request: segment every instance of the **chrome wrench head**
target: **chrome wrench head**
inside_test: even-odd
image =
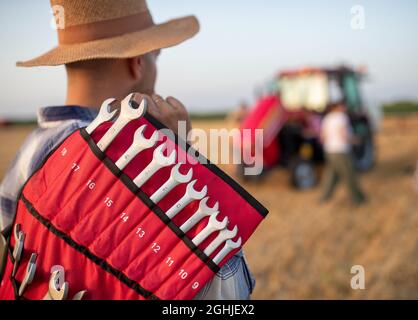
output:
[[[228,222],[228,217],[223,217],[225,218],[221,221],[218,221],[217,218],[218,213],[213,215],[211,215],[208,221],[208,226],[212,227],[211,228],[211,230],[221,230],[225,228],[227,226]]]
[[[112,120],[118,111],[118,109],[116,109],[112,110],[112,106],[116,101],[117,100],[113,98],[109,98],[103,102],[101,106],[98,114],[96,117],[86,128],[87,133],[90,134],[101,124],[107,121],[108,121]]]
[[[60,272],[61,271],[57,270],[52,273],[49,282],[48,291],[49,297],[50,295],[51,300],[65,300],[67,296],[68,292],[69,286],[68,282],[64,282],[61,287],[62,288],[58,288],[57,289],[56,284],[59,280],[58,280],[60,276],[59,274]]]
[[[212,260],[214,260],[212,261],[218,265],[219,265],[224,258],[233,250],[238,248],[241,246],[242,240],[240,236],[235,242],[231,239],[227,240],[224,246],[217,254]]]
[[[154,131],[151,137],[147,139],[143,134],[147,126],[148,125],[144,124],[135,131],[134,135],[133,142],[129,148],[125,152],[115,163],[118,168],[122,170],[137,154],[146,149],[150,148],[154,146],[158,139],[158,131]]]
[[[206,194],[207,192],[207,188],[206,184],[200,191],[197,191],[194,187],[197,180],[194,180],[187,185],[185,193],[182,198],[173,205],[170,209],[166,211],[166,215],[170,218],[172,218],[178,213],[187,205],[193,201],[202,199]]]
[[[199,210],[207,215],[210,215],[214,213],[217,213],[219,208],[219,203],[217,200],[213,207],[209,207],[207,204],[209,197],[206,197],[202,199],[199,204]]]
[[[173,167],[171,171],[170,176],[172,179],[180,184],[189,182],[192,178],[193,173],[193,169],[191,168],[190,167],[189,171],[185,174],[180,173],[179,169],[182,164],[183,163],[178,163]]]
[[[192,181],[187,185],[185,195],[192,199],[199,200],[206,196],[207,191],[207,187],[206,185],[199,191],[196,190],[195,187],[194,187],[197,181],[196,179]]]
[[[97,144],[97,145],[101,151],[105,151],[110,144],[127,123],[135,119],[139,118],[145,114],[147,107],[147,100],[144,98],[142,99],[140,104],[135,100],[136,94],[132,93],[122,100],[120,112],[119,116]]]
[[[148,139],[144,137],[144,132],[148,125],[144,124],[135,131],[134,136],[133,143],[137,146],[142,150],[150,148],[154,146],[158,139],[158,130],[154,131],[150,138],[148,138]]]
[[[217,218],[218,214],[214,214],[212,215],[211,215],[205,228],[195,236],[192,240],[193,243],[197,246],[203,242],[209,235],[216,231],[223,229],[227,226],[228,222],[228,218],[226,216],[222,221],[218,221]]]
[[[152,161],[143,170],[133,181],[139,188],[150,178],[151,178],[153,174],[163,167],[169,166],[175,163],[176,159],[176,150],[173,150],[169,156],[164,156],[163,151],[167,144],[163,143],[154,150],[153,157]]]
[[[174,164],[176,160],[176,150],[173,150],[168,156],[164,156],[163,152],[166,147],[165,143],[159,146],[154,150],[153,155],[153,161],[155,161],[159,166],[164,167]]]
[[[199,203],[199,207],[193,215],[186,221],[180,226],[180,228],[183,232],[187,232],[200,221],[205,217],[217,213],[219,213],[218,208],[219,210],[219,202],[216,202],[213,207],[209,207],[207,204],[209,197],[204,197],[206,198],[201,199]]]
[[[172,168],[169,179],[157,190],[156,190],[150,198],[153,202],[157,203],[162,199],[176,186],[182,183],[186,183],[190,181],[192,177],[193,172],[192,168],[190,168],[187,174],[181,174],[179,170],[181,163],[178,163]]]
[[[121,101],[121,108],[120,117],[123,117],[124,119],[131,120],[137,119],[143,116],[145,113],[147,109],[147,100],[143,97],[139,105],[136,99],[137,93],[131,93]]]
[[[237,235],[238,229],[237,225],[235,225],[235,227],[231,230],[230,230],[226,228],[221,230],[218,235],[207,247],[204,251],[204,253],[208,256],[212,254],[216,249],[220,245],[227,240],[233,238]]]

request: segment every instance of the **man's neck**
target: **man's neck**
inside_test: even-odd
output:
[[[80,78],[76,80],[68,80],[67,91],[66,105],[76,105],[85,107],[100,108],[103,101],[111,97],[118,99],[121,99],[130,93],[130,91],[125,89],[121,85],[116,82],[101,82],[99,83],[92,81]]]

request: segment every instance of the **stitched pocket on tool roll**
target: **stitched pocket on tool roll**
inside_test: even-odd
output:
[[[60,167],[61,172],[60,177],[47,187],[50,192],[45,192],[35,205],[40,212],[49,212],[45,217],[52,221],[60,230],[67,231],[71,230],[75,224],[80,218],[83,211],[80,207],[81,203],[84,207],[84,211],[86,206],[94,204],[94,202],[84,202],[79,198],[86,194],[88,180],[86,181],[85,177],[90,177],[95,175],[95,173],[101,175],[103,164],[98,160],[91,157],[87,151],[88,147],[77,149],[71,146],[67,146],[67,153],[65,157],[71,157],[71,161],[67,163],[67,167]],[[59,164],[59,158],[58,160],[46,164],[47,168],[55,169],[57,161]]]
[[[64,203],[62,198],[64,195],[60,192],[55,192],[51,194],[45,192],[48,190],[57,190],[53,188],[57,184],[57,188],[63,188],[66,186],[61,182],[64,181],[71,182],[68,178],[72,172],[71,168],[82,156],[83,152],[79,152],[82,150],[87,150],[88,147],[83,139],[80,139],[79,134],[72,134],[49,156],[43,166],[44,167],[48,167],[48,170],[38,170],[31,178],[31,183],[27,183],[25,186],[25,197],[32,203],[39,202],[38,209],[41,211],[50,213],[52,215],[47,217],[48,219],[58,211]],[[48,210],[52,205],[54,209],[53,211]],[[76,186],[73,184],[67,186],[70,188]],[[69,194],[67,191],[65,195]]]
[[[209,162],[175,136],[166,136],[161,130],[165,127],[148,113],[144,116],[127,124],[103,152],[96,144],[111,126],[111,122],[102,123],[90,136],[84,128],[75,132],[64,141],[30,180],[23,190],[23,195],[29,199],[40,218],[50,221],[52,227],[62,231],[67,242],[78,248],[78,252],[115,277],[113,281],[120,281],[144,296],[165,299],[192,299],[226,262],[229,258],[240,250],[268,212],[264,207],[221,170]],[[224,241],[208,254],[204,251],[221,232],[215,230],[196,246],[195,239],[209,223],[209,216],[204,217],[184,232],[181,226],[199,210],[202,199],[196,199],[183,206],[171,220],[166,214],[184,195],[190,182],[177,185],[155,204],[150,198],[170,177],[174,164],[160,169],[138,188],[134,182],[135,177],[146,168],[153,159],[155,149],[162,144],[166,145],[165,156],[173,150],[177,151],[176,163],[182,162],[180,173],[185,174],[192,168],[195,190],[202,190],[206,185],[207,191],[205,195],[208,207],[220,205],[215,219],[220,223],[226,216],[229,221],[227,228],[231,231],[236,225],[238,232],[231,240],[238,245],[218,255],[226,245]],[[154,131],[159,130],[159,140],[153,147],[143,150],[131,160],[121,171],[115,164],[133,142],[134,133],[143,125],[147,125],[143,135],[150,137]],[[98,296],[113,299],[113,292],[101,292]],[[90,298],[95,299],[94,289]],[[86,277],[80,269],[80,277]],[[214,262],[215,256],[220,261]],[[39,186],[42,192],[36,191]]]

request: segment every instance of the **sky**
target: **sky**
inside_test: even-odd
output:
[[[182,15],[195,14],[200,21],[201,29],[198,35],[178,46],[163,50],[158,62],[158,77],[156,91],[163,96],[172,95],[181,100],[190,111],[207,113],[232,109],[245,99],[248,103],[254,103],[254,90],[281,70],[296,68],[303,66],[334,66],[343,63],[356,67],[363,65],[367,67],[369,77],[363,88],[366,102],[373,106],[400,99],[418,99],[418,1],[358,0],[319,1],[225,0],[200,1],[194,0],[149,0],[148,4],[157,24]],[[1,0],[0,5],[0,46],[0,117],[32,118],[40,106],[64,104],[66,80],[64,67],[17,68],[14,62],[32,58],[55,46],[57,42],[55,32],[50,26],[51,15],[48,0]],[[351,27],[353,15],[350,11],[355,4],[364,7],[364,29],[355,29]]]

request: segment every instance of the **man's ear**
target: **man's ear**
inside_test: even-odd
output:
[[[130,73],[131,76],[136,80],[140,79],[142,77],[143,73],[143,65],[144,65],[142,56],[139,56],[135,57],[126,59],[128,60],[128,65]]]

